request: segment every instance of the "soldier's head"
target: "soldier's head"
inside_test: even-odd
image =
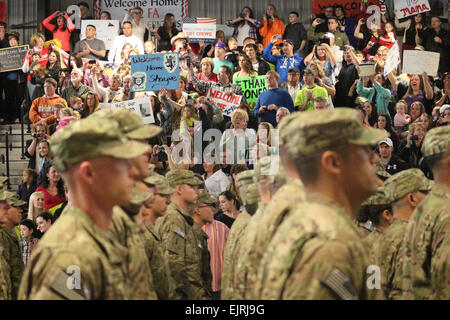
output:
[[[205,189],[202,189],[199,194],[197,202],[194,209],[193,218],[196,223],[201,226],[205,225],[205,224],[213,222],[214,218],[215,207],[217,199],[209,194]]]
[[[5,191],[5,193],[9,207],[7,211],[7,222],[6,227],[11,228],[18,225],[22,219],[23,207],[27,203],[21,200],[20,200],[17,194],[9,191]]]
[[[258,188],[258,184],[254,182],[255,170],[247,170],[237,175],[237,185],[239,190],[240,196],[242,200],[246,210],[250,214],[254,214],[258,207],[258,202],[260,198]]]
[[[424,139],[424,154],[425,160],[433,172],[434,181],[439,184],[449,185],[450,177],[450,126],[448,125],[432,129],[427,133]]]
[[[279,156],[267,156],[260,159],[256,164],[254,168],[255,174],[253,180],[258,185],[258,189],[261,201],[265,203],[269,202],[278,189],[286,183],[286,172],[280,160]]]
[[[0,227],[4,227],[6,224],[8,219],[7,218],[7,212],[10,206],[8,202],[7,203],[7,198],[5,193],[6,191],[0,189]]]
[[[81,196],[86,197],[85,202],[95,199],[97,203],[101,203],[104,209],[111,208],[116,205],[123,205],[131,200],[131,192],[134,182],[139,173],[130,160],[138,157],[149,151],[149,146],[129,139],[120,131],[118,122],[110,119],[97,117],[88,117],[88,118],[73,122],[56,132],[50,139],[50,144],[55,157],[54,161],[57,168],[62,174],[69,187],[73,202],[82,201]]]
[[[409,218],[409,217],[417,206],[421,203],[428,193],[432,185],[432,181],[428,180],[420,169],[414,168],[402,171],[389,177],[384,183],[383,190],[393,209],[394,217],[398,216],[402,218]]]
[[[144,206],[148,209],[148,213],[156,218],[160,217],[164,215],[170,202],[170,197],[175,191],[175,189],[171,187],[164,176],[155,173],[150,176],[144,179],[143,181],[153,195],[151,199],[144,203]],[[145,215],[144,219],[148,218]]]
[[[198,200],[199,190],[199,186],[204,183],[196,177],[192,171],[180,169],[170,171],[166,174],[166,178],[170,186],[175,189],[175,192],[172,194],[171,201],[177,204],[181,203],[183,206],[189,205],[194,206]]]
[[[365,223],[369,220],[376,226],[382,230],[386,230],[393,221],[393,217],[392,208],[391,204],[384,193],[383,188],[379,188],[377,192],[366,200],[362,205],[357,215],[356,220],[361,223]]]
[[[358,115],[355,110],[347,108],[340,108],[334,110],[326,109],[286,117],[280,124],[280,141],[283,148],[280,148],[281,152],[288,152],[288,157],[294,160],[296,169],[306,188],[316,192],[338,192],[348,200],[354,210],[354,215],[362,202],[377,191],[377,180],[375,164],[378,159],[371,147],[389,134],[383,130],[364,128],[358,119]],[[290,169],[286,167],[288,174]]]

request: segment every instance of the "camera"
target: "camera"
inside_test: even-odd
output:
[[[168,157],[162,146],[158,146],[158,151],[159,149],[158,156],[158,162],[164,162],[168,161]]]
[[[32,137],[35,138],[40,138],[44,136],[41,134],[32,134]]]
[[[245,19],[245,16],[242,12],[239,16],[240,18]]]
[[[188,43],[184,43],[183,48],[186,49],[188,48]]]
[[[95,59],[91,59],[91,61],[90,59],[88,63],[91,64],[96,64],[96,60]]]
[[[186,63],[188,68],[190,68],[191,64],[191,58],[188,56],[186,59]]]
[[[319,46],[321,44],[325,44],[323,43],[330,45],[330,39],[328,38],[321,38],[323,39],[319,39],[319,44],[318,42]]]
[[[418,140],[418,136],[416,135],[412,135],[411,137],[411,141],[417,141]]]

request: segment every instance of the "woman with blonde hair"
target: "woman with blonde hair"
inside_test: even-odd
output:
[[[206,57],[202,59],[200,64],[201,72],[199,72],[196,76],[200,79],[198,80],[205,81],[216,82],[218,81],[217,74],[213,72],[214,68],[214,64],[213,59],[209,58],[210,57]],[[205,95],[207,94],[203,94],[201,95]]]
[[[27,218],[35,222],[36,216],[45,211],[44,204],[45,206],[44,196],[43,192],[39,191],[32,193],[29,199],[29,204]]]
[[[332,51],[329,45],[324,43],[318,45],[314,45],[312,52],[305,58],[305,64],[309,66],[309,64],[313,61],[319,62],[323,70],[326,77],[330,79],[331,83],[334,85],[336,81],[336,72],[337,60]]]

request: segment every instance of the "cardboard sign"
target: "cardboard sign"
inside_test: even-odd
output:
[[[178,53],[162,53],[147,55],[135,55],[131,57],[131,77],[134,85],[131,87],[131,91],[135,92],[154,91],[164,88],[168,90],[174,90],[179,88],[179,57]]]
[[[22,66],[26,53],[29,49],[28,44],[23,46],[19,46],[8,48],[0,49],[0,72],[5,72],[9,71],[20,70]]]
[[[435,52],[428,51],[410,50],[405,50],[403,53],[403,65],[402,72],[408,74],[421,74],[425,72],[430,76],[436,76],[438,71],[439,65],[440,54]]]
[[[211,87],[207,95],[208,98],[213,100],[217,106],[221,109],[222,113],[223,114],[227,116],[231,116],[231,114],[240,104],[243,96],[239,96],[234,94],[230,95],[226,95],[223,91],[216,90],[215,88]]]
[[[375,64],[371,63],[361,63],[359,66],[359,76],[362,77],[366,77],[371,76],[375,74]]]
[[[399,49],[398,42],[396,41],[389,51],[386,58],[384,70],[384,74],[385,76],[391,72],[397,67],[400,62],[400,53]]]
[[[250,110],[253,111],[256,105],[258,98],[260,94],[268,89],[266,81],[265,76],[255,76],[254,78],[248,77],[240,78],[236,78],[233,83],[240,85],[243,91],[243,95],[245,96],[247,102],[250,106]]]
[[[82,40],[86,38],[85,34],[87,25],[94,25],[96,28],[96,33],[95,38],[103,41],[105,45],[106,50],[113,47],[114,37],[118,36],[119,24],[119,20],[81,20],[81,32],[80,39]]]
[[[151,104],[151,99],[148,97],[144,98],[140,98],[132,100],[122,101],[124,102],[112,103],[110,104],[111,108],[123,108],[131,110],[135,112],[140,116],[145,124],[150,124],[155,123],[153,112]]]
[[[394,9],[397,10],[396,16],[400,19],[415,15],[419,13],[423,13],[431,10],[428,0],[395,0],[394,3]]]
[[[214,43],[216,38],[216,18],[184,18],[183,21],[183,31],[186,36],[189,37],[190,43],[198,43],[199,41],[203,41],[206,43]]]

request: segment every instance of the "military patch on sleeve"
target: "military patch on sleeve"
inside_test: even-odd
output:
[[[176,226],[173,229],[174,232],[183,238],[185,238],[185,234],[184,229],[183,231],[180,227]]]
[[[64,298],[68,300],[86,300],[86,297],[82,288],[80,289],[69,289],[67,283],[71,280],[69,276],[65,273],[61,271],[60,271],[58,275],[51,285],[50,286],[51,289],[60,295]]]
[[[330,272],[322,282],[330,289],[342,299],[345,300],[354,300],[358,299],[356,291],[350,278],[337,268],[333,268]]]

